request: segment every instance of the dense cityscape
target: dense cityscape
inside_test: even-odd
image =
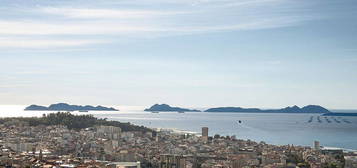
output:
[[[122,123],[109,121],[97,119],[89,115],[73,115],[69,113],[46,114],[38,118],[4,118],[0,120],[0,167],[58,168],[70,168],[74,167],[81,168],[109,167],[118,168],[126,167],[161,168],[261,168],[344,168],[357,168],[357,153],[344,151],[340,149],[322,148],[319,141],[315,141],[313,147],[289,145],[271,145],[264,142],[256,142],[249,140],[242,140],[235,136],[223,136],[217,135],[209,136],[209,128],[203,126],[201,135],[192,134],[163,129],[150,129]],[[78,118],[92,118],[91,125]]]

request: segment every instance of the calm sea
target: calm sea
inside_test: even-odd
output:
[[[240,139],[250,139],[256,141],[264,141],[271,144],[277,144],[281,145],[288,144],[312,146],[314,140],[320,141],[321,145],[328,147],[337,147],[347,149],[357,149],[357,117],[326,117],[315,114],[267,114],[255,113],[251,114],[247,113],[210,113],[188,112],[184,113],[168,112],[153,113],[140,111],[134,108],[120,108],[123,110],[119,112],[91,112],[85,113],[73,112],[76,114],[92,114],[97,117],[126,122],[154,128],[168,128],[200,133],[201,127],[208,126],[210,135],[218,134],[223,135],[235,135]],[[40,116],[44,113],[50,113],[41,111],[23,111],[25,106],[2,106],[0,108],[0,117],[21,116]],[[237,123],[240,119],[241,123]]]

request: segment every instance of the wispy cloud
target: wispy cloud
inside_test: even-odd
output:
[[[134,23],[127,23],[105,22],[96,21],[82,22],[72,22],[50,23],[44,23],[36,21],[0,21],[0,34],[7,35],[97,35],[119,33],[136,32],[156,30],[148,26],[141,25],[141,26]]]
[[[40,9],[43,13],[58,15],[72,18],[87,19],[94,19],[98,18],[99,19],[132,19],[160,17],[163,17],[172,15],[187,14],[191,12],[179,11],[170,11],[152,10],[122,9],[100,9],[78,8],[63,8],[48,7]]]
[[[0,84],[0,88],[6,88],[4,89],[12,88],[16,88],[30,86],[26,84]]]
[[[98,44],[107,42],[109,41],[93,40],[80,40],[72,39],[68,40],[52,39],[43,39],[23,38],[0,38],[0,48],[48,48],[69,47],[75,47],[93,44]]]
[[[196,33],[202,32],[223,31],[240,30],[261,29],[290,26],[297,24],[297,22],[310,19],[309,17],[305,17],[283,16],[285,17],[266,18],[262,18],[240,23],[231,23],[215,25],[215,24],[188,25],[177,23],[157,24],[153,23],[151,24],[135,22],[121,22],[99,21],[68,22],[56,23],[27,22],[13,21],[0,21],[0,35],[71,35],[102,35],[125,34],[132,35],[129,33],[149,33],[156,32],[163,33],[161,32],[170,33],[185,33],[189,32]]]
[[[107,1],[108,4],[133,5],[137,6],[144,5],[160,5],[189,6],[206,6],[225,7],[252,4],[263,4],[268,2],[281,1],[288,1],[286,0],[218,0],[220,1],[214,0],[122,0],[120,1]]]
[[[283,2],[290,2],[286,0],[224,0],[220,1],[206,0],[198,0],[194,1],[188,0],[181,1],[173,0],[168,1],[154,0],[147,1],[153,3],[153,5],[161,3],[172,8],[169,10],[160,10],[142,0],[136,0],[131,2],[127,1],[123,1],[123,3],[135,3],[145,5],[139,7],[132,5],[129,7],[123,6],[119,8],[110,8],[106,7],[96,8],[79,8],[75,6],[52,6],[38,7],[27,10],[34,16],[30,17],[20,17],[9,19],[0,17],[0,38],[7,39],[0,42],[0,47],[43,48],[60,47],[81,46],[101,43],[112,42],[113,36],[142,37],[149,37],[172,36],[187,34],[192,34],[228,31],[251,30],[293,26],[314,18],[314,17],[302,14],[292,14],[284,12],[284,14],[279,14],[279,9],[290,10]],[[177,9],[173,3],[193,4],[190,6],[181,5]],[[64,40],[58,37],[64,35],[72,38]],[[45,40],[36,38],[36,36],[47,36]],[[18,39],[19,35],[28,37]],[[86,39],[82,39],[84,35]],[[101,35],[101,39],[97,38]]]

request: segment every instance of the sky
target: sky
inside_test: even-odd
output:
[[[65,102],[73,104],[147,106],[157,103],[166,103],[174,106],[191,107],[206,107],[231,106],[269,108],[277,108],[295,105],[301,106],[315,104],[334,109],[357,109],[357,1],[351,0],[178,0],[0,0],[0,104],[37,104],[46,105],[58,102]]]

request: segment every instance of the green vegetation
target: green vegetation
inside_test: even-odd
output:
[[[119,127],[124,131],[136,131],[145,132],[152,131],[151,129],[141,126],[132,125],[131,123],[124,123],[117,121],[109,121],[105,118],[106,119],[99,119],[95,117],[92,115],[74,115],[68,112],[60,112],[56,113],[51,113],[47,115],[43,115],[42,117],[16,117],[0,118],[0,124],[3,124],[8,123],[12,121],[17,121],[25,123],[31,126],[46,125],[44,126],[57,125],[64,125],[68,127],[70,129],[75,129],[77,130],[85,128],[92,127],[96,125],[100,125],[113,126]]]

